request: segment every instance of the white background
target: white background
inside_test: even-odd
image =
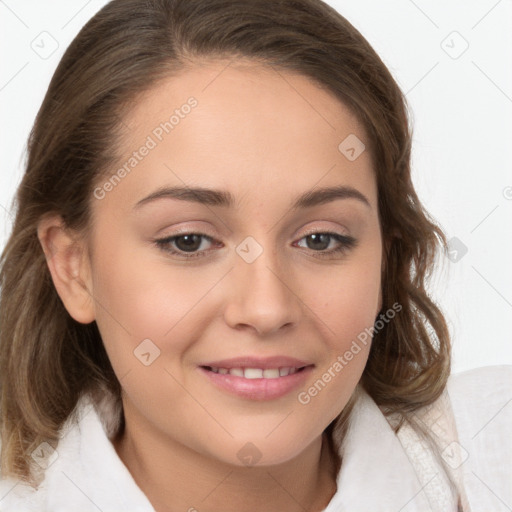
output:
[[[468,248],[465,256],[454,244],[456,263],[444,257],[442,269],[432,283],[432,293],[447,315],[454,342],[454,372],[490,364],[512,364],[512,339],[510,325],[512,305],[512,4],[510,0],[451,1],[373,0],[330,1],[330,4],[349,20],[369,41],[390,69],[405,93],[410,106],[414,132],[413,177],[420,198],[451,239],[455,237]],[[0,76],[1,135],[0,140],[0,247],[4,245],[11,221],[10,209],[13,196],[22,174],[26,139],[51,77],[65,49],[79,30],[106,2],[102,0],[55,0],[51,2],[0,0],[0,44],[3,49]],[[34,49],[40,52],[56,50],[42,59]]]

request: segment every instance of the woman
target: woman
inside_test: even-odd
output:
[[[86,25],[68,49],[53,78],[30,137],[27,170],[18,192],[18,210],[12,233],[2,257],[0,319],[2,510],[275,511],[501,510],[508,500],[504,472],[510,469],[510,445],[488,451],[481,448],[503,434],[511,413],[505,406],[511,372],[505,366],[450,380],[450,339],[443,315],[425,291],[425,281],[446,238],[421,206],[410,180],[411,138],[404,97],[387,69],[362,36],[341,16],[322,2],[113,0]]]

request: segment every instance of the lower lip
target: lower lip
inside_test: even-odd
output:
[[[313,368],[311,365],[298,372],[293,374],[272,379],[259,378],[255,379],[248,379],[241,377],[228,374],[221,374],[208,370],[202,366],[198,369],[217,386],[233,394],[247,399],[265,401],[279,398],[289,393],[304,383],[309,376]]]

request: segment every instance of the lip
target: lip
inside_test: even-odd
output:
[[[242,357],[213,361],[198,366],[198,370],[217,387],[231,394],[245,399],[259,401],[267,401],[277,399],[286,395],[303,384],[310,375],[315,365],[297,359],[284,356],[276,356],[267,358],[255,357]],[[256,368],[265,369],[283,367],[289,367],[302,368],[298,372],[289,375],[271,379],[262,378],[250,379],[229,374],[221,374],[211,371],[207,367],[232,368]]]

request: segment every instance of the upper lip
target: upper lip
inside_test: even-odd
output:
[[[312,365],[311,364],[293,357],[283,356],[261,357],[244,356],[240,357],[212,361],[199,365],[202,366],[231,369],[234,368],[249,368],[268,369],[284,367],[292,367],[299,368]]]

